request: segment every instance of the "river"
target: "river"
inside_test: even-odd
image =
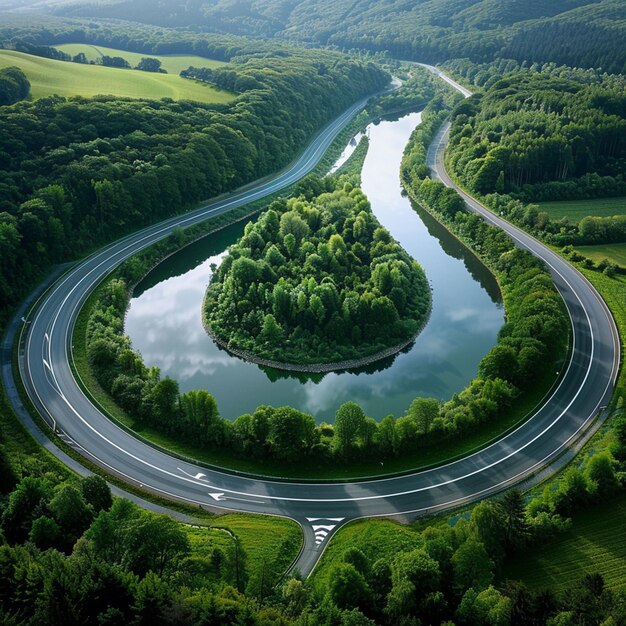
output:
[[[232,243],[243,233],[244,223],[234,225],[193,244],[167,259],[148,274],[135,290],[126,319],[126,332],[148,366],[158,366],[163,376],[169,376],[179,381],[181,391],[206,388],[214,395],[222,416],[232,419],[263,404],[289,405],[314,415],[317,421],[333,421],[335,411],[341,403],[350,400],[358,402],[369,416],[379,419],[388,414],[402,415],[414,397],[419,395],[446,399],[466,386],[476,373],[479,361],[495,343],[505,316],[495,279],[474,256],[424,211],[415,208],[403,193],[399,179],[399,169],[403,151],[413,129],[419,124],[421,113],[412,113],[401,117],[370,124],[366,131],[371,142],[362,173],[362,187],[378,220],[424,268],[432,288],[433,305],[430,320],[415,342],[401,353],[360,370],[316,375],[293,375],[247,363],[219,348],[205,332],[201,322],[202,299],[211,275],[211,264],[218,264]]]

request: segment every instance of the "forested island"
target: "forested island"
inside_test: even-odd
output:
[[[205,326],[218,342],[252,360],[263,359],[286,365],[290,369],[311,369],[312,365],[346,366],[346,362],[375,359],[400,349],[413,339],[423,326],[430,308],[430,292],[424,271],[378,223],[363,192],[346,181],[329,179],[315,182],[320,193],[308,199],[304,196],[276,201],[255,221],[247,224],[244,235],[229,253],[213,276],[206,295],[204,307]]]

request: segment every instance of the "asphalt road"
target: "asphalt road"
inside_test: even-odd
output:
[[[27,392],[44,419],[56,429],[60,437],[89,459],[132,484],[164,496],[207,507],[286,516],[298,521],[304,529],[305,545],[296,566],[304,574],[309,574],[332,534],[345,522],[359,517],[425,514],[452,507],[500,490],[528,477],[549,463],[579,438],[610,399],[619,364],[619,342],[615,325],[602,299],[578,271],[530,236],[497,217],[466,196],[469,207],[506,231],[514,240],[547,263],[570,312],[573,330],[572,358],[556,390],[536,414],[515,431],[481,451],[456,462],[438,468],[399,477],[361,482],[333,484],[317,484],[257,479],[208,469],[177,459],[137,439],[108,420],[83,394],[70,369],[72,329],[81,304],[98,283],[124,259],[167,235],[175,226],[188,226],[283,188],[310,171],[342,126],[365,104],[361,102],[351,108],[315,139],[296,164],[271,181],[252,185],[249,189],[144,230],[115,243],[78,264],[45,294],[27,325],[24,350],[20,358],[20,370]],[[440,160],[447,136],[444,128],[430,154],[437,173],[447,184],[451,185]]]

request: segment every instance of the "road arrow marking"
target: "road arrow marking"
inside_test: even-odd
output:
[[[232,500],[244,502],[248,503],[265,504],[265,502],[261,501],[227,496],[222,492],[209,492],[209,496],[213,498],[216,501],[220,502],[226,500]]]
[[[193,475],[187,472],[181,468],[177,468],[178,470],[189,477],[194,479],[197,480],[202,480],[206,478],[207,476],[206,474],[199,472],[195,475]]]

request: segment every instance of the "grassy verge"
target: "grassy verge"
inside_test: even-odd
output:
[[[359,187],[361,184],[361,174],[363,167],[369,148],[369,138],[363,135],[354,151],[346,161],[335,172],[336,175],[344,175],[353,176],[358,182]]]
[[[288,519],[257,515],[241,514],[230,514],[221,517],[215,522],[214,527],[224,528],[236,535],[243,545],[248,557],[250,576],[250,583],[253,587],[258,585],[264,569],[266,575],[271,571],[275,583],[283,575],[299,554],[303,539],[300,527],[294,522]]]
[[[558,220],[566,216],[572,223],[576,223],[587,216],[596,216],[598,217],[620,215],[626,213],[626,197],[615,197],[613,198],[604,198],[580,200],[562,201],[546,202],[538,203],[540,210],[547,212],[552,220]]]
[[[626,276],[622,275],[617,275],[613,277],[607,276],[600,272],[583,269],[579,268],[590,282],[594,285],[607,304],[615,320],[620,338],[622,355],[621,367],[616,386],[614,395],[614,399],[620,397],[626,398],[626,367],[624,367],[624,363],[626,340]]]
[[[59,61],[8,50],[0,50],[0,68],[16,66],[23,70],[30,82],[32,97],[36,99],[56,94],[65,97],[78,96],[91,97],[99,95],[113,95],[119,98],[152,99],[171,98],[175,100],[191,100],[206,103],[226,103],[231,101],[236,95],[207,84],[182,78],[176,74],[160,74],[141,71]]]
[[[53,472],[61,478],[66,478],[72,475],[70,470],[61,463],[51,454],[39,445],[23,426],[13,411],[5,392],[2,388],[0,394],[0,442],[2,450],[15,474],[19,478],[38,468]]]

